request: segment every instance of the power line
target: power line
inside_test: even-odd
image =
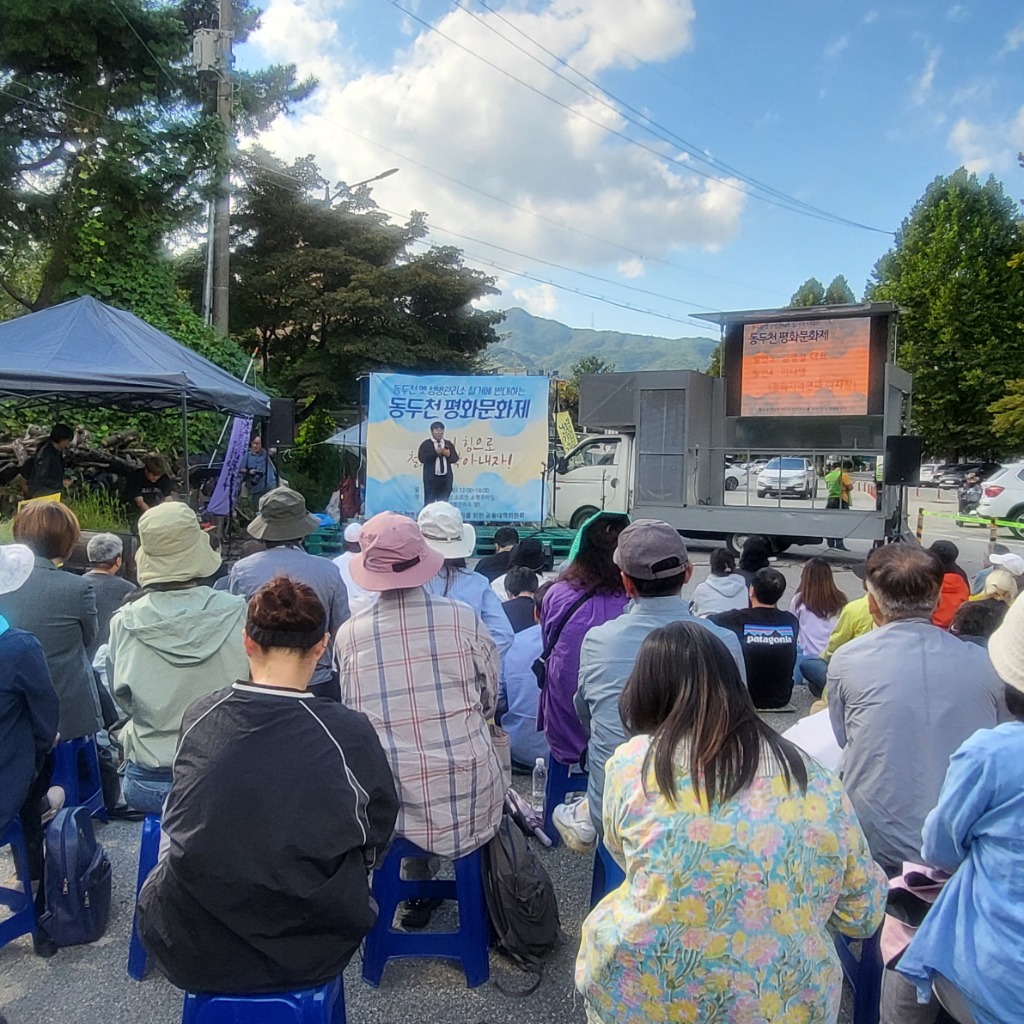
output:
[[[702,310],[715,311],[716,307],[713,307],[620,282],[524,253],[481,239],[466,235],[430,222],[428,226],[430,230],[436,230],[460,239],[485,246],[521,258],[616,287]],[[383,213],[399,218],[403,215],[379,206]]]
[[[390,0],[393,6],[426,28],[504,76],[577,117],[622,140],[647,152],[660,160],[678,165],[693,174],[703,177],[720,185],[777,207],[799,213],[814,219],[843,224],[860,229],[890,235],[891,232],[869,226],[810,207],[806,208],[790,205],[801,201],[788,198],[783,202],[752,192],[726,179],[719,177],[688,162],[669,155],[591,117],[518,77],[447,34],[403,6],[396,0]],[[713,163],[712,159],[693,149],[692,144],[686,143],[684,148],[703,162]],[[521,50],[516,44],[500,33],[495,33],[509,44]],[[480,21],[475,14],[456,4],[466,13]],[[605,102],[582,89],[589,98]],[[575,87],[580,87],[563,76],[559,76]],[[546,70],[557,73],[541,61]],[[631,123],[638,124],[633,118],[624,118]],[[616,108],[612,107],[619,116],[625,116]],[[771,190],[771,186],[756,186],[765,189]],[[740,172],[730,172],[742,177]]]
[[[157,58],[133,24],[119,5],[116,0],[110,0],[112,5],[141,44],[143,48],[153,61],[157,67],[175,90],[181,89],[181,83],[174,80],[162,62]]]
[[[622,302],[543,278],[526,271],[521,271],[471,253],[463,253],[466,257],[474,262],[516,277],[520,277],[586,298],[633,312],[650,316],[708,332],[707,325],[688,319],[674,316]],[[416,239],[415,244],[429,247],[430,243]],[[706,334],[707,337],[717,340],[717,335]]]

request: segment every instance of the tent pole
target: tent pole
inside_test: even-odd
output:
[[[181,396],[182,434],[183,443],[184,483],[186,495],[186,502],[191,508],[191,492],[189,458],[187,394],[186,388],[183,384]]]

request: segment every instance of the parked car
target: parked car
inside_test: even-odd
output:
[[[993,473],[1002,468],[1000,464],[989,462],[974,462],[970,463],[962,463],[944,467],[938,474],[934,481],[940,489],[958,489],[962,487],[968,474],[975,473],[983,480],[988,479]]]
[[[726,491],[732,491],[747,484],[748,480],[748,474],[745,468],[737,464],[726,466],[725,474],[724,485]]]
[[[935,483],[937,477],[945,467],[945,463],[935,462],[922,463],[920,471],[920,479],[922,484],[931,484]]]
[[[805,499],[811,499],[817,491],[817,477],[812,461],[806,458],[794,457],[775,457],[769,461],[757,478],[757,495],[762,498],[774,494],[782,495],[792,494]]]
[[[1011,531],[1017,538],[1024,539],[1024,462],[1016,462],[1003,467],[1000,472],[994,474],[982,484],[982,497],[977,506],[978,517],[1015,521],[1021,523],[1021,528],[1012,528]]]

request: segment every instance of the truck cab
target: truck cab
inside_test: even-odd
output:
[[[559,525],[577,529],[591,516],[599,511],[627,512],[631,503],[632,436],[622,434],[602,434],[584,437],[576,447],[556,462],[553,484],[552,516]]]

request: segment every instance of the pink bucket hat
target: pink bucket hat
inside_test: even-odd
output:
[[[397,513],[383,512],[373,517],[363,525],[359,540],[362,550],[350,558],[349,569],[353,581],[364,589],[377,592],[422,586],[435,576],[444,562],[444,556],[427,545],[416,522]]]

